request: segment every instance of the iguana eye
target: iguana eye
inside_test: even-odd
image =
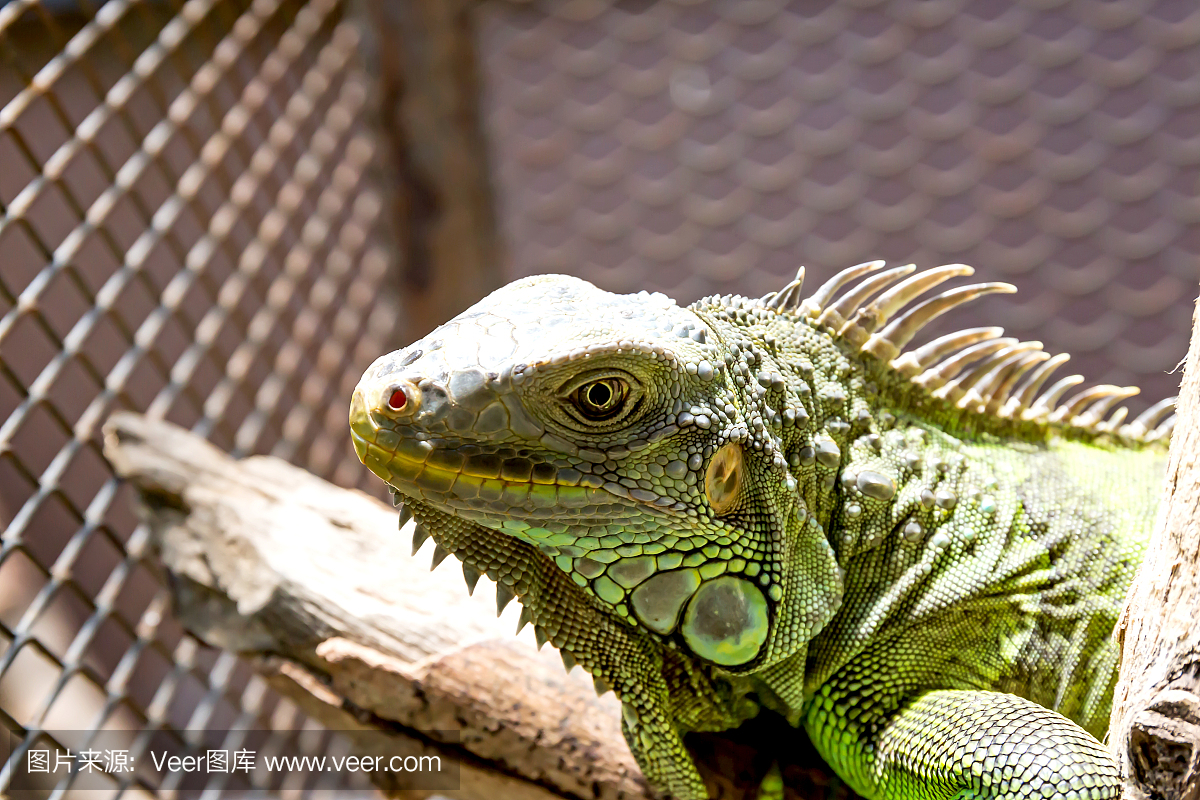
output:
[[[608,377],[589,382],[580,386],[571,393],[570,398],[572,403],[587,420],[600,421],[610,419],[620,413],[624,408],[629,392],[628,384],[620,378]]]

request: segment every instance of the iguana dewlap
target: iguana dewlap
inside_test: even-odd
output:
[[[1118,658],[1111,634],[1155,515],[1172,401],[1160,403],[1132,422],[1114,405],[1137,390],[1101,385],[1062,399],[1081,378],[1047,379],[1066,360],[982,326],[910,346],[928,320],[983,293],[1014,291],[1008,284],[979,284],[928,295],[939,284],[972,271],[958,264],[919,273],[874,262],[847,269],[801,300],[802,277],[762,299],[711,296],[683,309],[661,294],[614,295],[570,276],[540,276],[505,286],[413,345],[376,360],[355,390],[349,417],[357,453],[417,519],[416,545],[432,536],[436,560],[456,554],[471,589],[482,573],[497,581],[499,606],[519,597],[524,621],[623,701],[626,739],[648,778],[682,800],[704,797],[705,787],[681,740],[683,733],[733,728],[766,706],[806,729],[822,756],[856,791],[869,798],[1108,798],[1119,796],[1116,766],[1103,746]]]

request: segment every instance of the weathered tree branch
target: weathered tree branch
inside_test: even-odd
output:
[[[1123,657],[1110,725],[1110,740],[1126,778],[1126,800],[1200,800],[1200,619],[1200,446],[1200,319],[1195,318],[1178,404],[1178,418],[1170,448],[1164,506],[1157,522],[1147,556],[1129,593],[1117,634],[1122,641]]]
[[[597,699],[588,676],[577,669],[568,676],[552,648],[539,653],[529,639],[513,637],[518,603],[497,620],[486,577],[470,598],[460,579],[449,579],[458,562],[451,558],[433,574],[409,554],[410,536],[396,532],[396,511],[358,492],[340,489],[276,458],[256,457],[235,461],[200,438],[175,426],[122,413],[107,422],[105,452],[118,474],[136,486],[162,561],[172,577],[176,611],[187,628],[212,644],[251,656],[276,685],[332,729],[392,730],[396,754],[435,754],[461,762],[459,798],[541,800],[556,797],[641,798],[652,794],[619,733],[619,705],[611,694]],[[461,730],[457,742],[438,739],[438,730]]]

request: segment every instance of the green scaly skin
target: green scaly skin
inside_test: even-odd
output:
[[[953,352],[900,354],[925,312],[901,320],[894,294],[869,298],[912,271],[902,267],[873,288],[835,300],[836,281],[801,303],[799,281],[761,300],[710,297],[684,309],[661,295],[612,295],[572,277],[544,276],[511,283],[415,344],[376,360],[357,387],[349,414],[355,446],[365,465],[390,484],[418,522],[416,544],[428,537],[460,559],[471,588],[482,572],[497,582],[500,607],[516,596],[537,632],[622,700],[625,737],[648,779],[682,800],[705,797],[705,787],[682,742],[684,732],[729,730],[768,707],[804,729],[835,771],[867,798],[1117,798],[1116,765],[1098,740],[1105,734],[1119,654],[1110,636],[1154,518],[1167,430],[1103,419],[1117,394],[1103,390],[1057,407],[1058,388],[1040,406],[1017,379],[1033,381],[1041,350],[1000,345],[954,377]],[[953,266],[930,285],[970,270]],[[1009,288],[989,283],[970,295]]]

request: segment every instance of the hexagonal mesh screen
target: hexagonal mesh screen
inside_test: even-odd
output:
[[[16,0],[0,6],[0,531],[0,752],[24,760],[31,749],[80,752],[101,728],[187,737],[204,746],[200,732],[234,727],[291,730],[308,725],[295,706],[280,698],[243,661],[198,644],[169,616],[167,591],[151,562],[147,530],[134,519],[128,490],[118,486],[100,452],[99,427],[112,410],[133,408],[189,427],[236,454],[274,453],[349,486],[366,479],[345,434],[345,399],[367,364],[384,349],[395,314],[383,279],[390,263],[374,232],[382,203],[364,180],[375,148],[362,123],[367,89],[355,66],[359,38],[340,0],[112,0],[101,5]],[[39,797],[69,787],[64,769],[35,784]],[[114,773],[110,789],[163,789]],[[0,795],[13,775],[0,756]]]
[[[616,291],[656,289],[683,301],[733,291],[756,296],[780,287],[804,263],[812,283],[859,261],[972,264],[978,279],[1012,281],[1020,294],[987,298],[942,325],[991,323],[1074,356],[1072,367],[1092,380],[1144,387],[1134,409],[1177,391],[1179,375],[1167,374],[1184,354],[1200,269],[1200,10],[1192,0],[1082,2],[965,0],[693,0],[609,3],[582,0],[566,3],[489,3],[481,30],[488,121],[500,214],[513,276],[551,271],[577,274]]]

